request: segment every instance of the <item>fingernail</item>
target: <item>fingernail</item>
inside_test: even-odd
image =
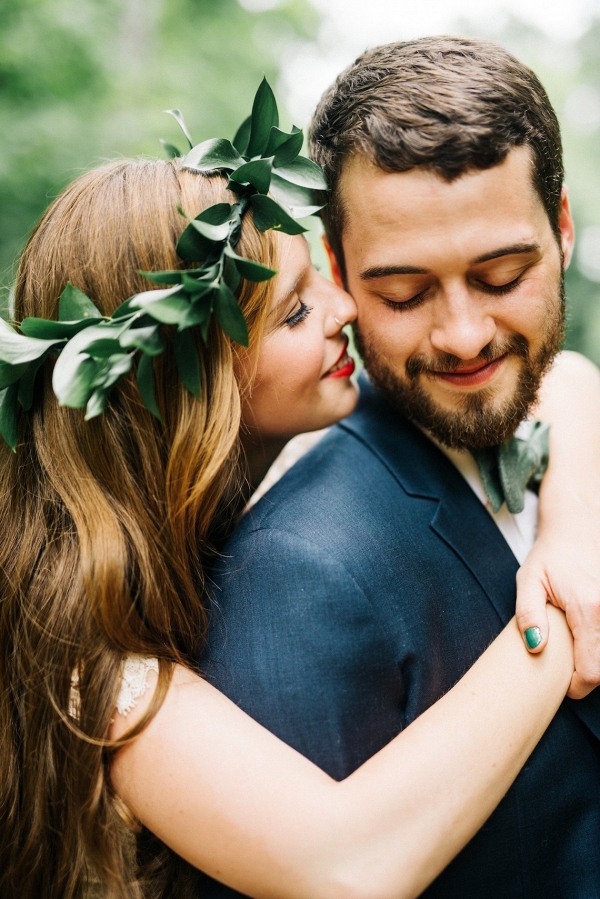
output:
[[[526,643],[529,649],[534,649],[538,647],[542,640],[542,636],[540,628],[535,626],[527,628],[523,635]]]

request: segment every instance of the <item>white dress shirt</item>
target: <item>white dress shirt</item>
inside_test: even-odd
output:
[[[490,502],[485,493],[479,469],[472,455],[466,450],[449,449],[427,434],[453,463],[465,479],[473,491],[491,515],[520,564],[522,564],[534,544],[537,534],[538,512],[538,496],[528,488],[525,493],[525,504],[522,512],[515,514],[510,513],[505,502],[497,513],[493,512]],[[529,435],[534,422],[525,421],[518,428],[516,436],[526,439]]]

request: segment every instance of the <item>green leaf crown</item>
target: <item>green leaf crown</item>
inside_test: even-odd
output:
[[[320,168],[301,154],[303,132],[294,126],[290,132],[280,130],[276,100],[268,83],[264,78],[255,96],[251,115],[242,123],[232,142],[218,137],[194,145],[179,109],[167,111],[176,118],[191,147],[184,157],[174,145],[161,141],[169,158],[180,157],[180,167],[202,173],[222,171],[228,175],[228,188],[238,197],[234,205],[225,202],[212,205],[188,223],[177,243],[176,252],[185,264],[204,260],[198,268],[142,273],[149,280],[165,287],[144,292],[127,299],[110,317],[103,316],[87,296],[68,282],[59,300],[58,321],[30,317],[22,320],[19,331],[0,318],[0,434],[11,448],[16,451],[19,407],[27,412],[33,404],[36,375],[48,356],[58,357],[53,372],[53,390],[61,405],[86,409],[86,421],[102,413],[112,388],[131,370],[137,358],[137,382],[145,407],[160,420],[154,392],[153,358],[164,352],[165,325],[175,326],[172,337],[179,378],[192,394],[200,396],[200,367],[192,328],[197,328],[205,345],[212,314],[222,329],[233,341],[248,346],[247,324],[234,294],[242,278],[256,283],[270,279],[276,271],[235,253],[245,212],[251,208],[255,226],[262,231],[273,229],[294,235],[307,231],[296,220],[321,210],[327,186]]]

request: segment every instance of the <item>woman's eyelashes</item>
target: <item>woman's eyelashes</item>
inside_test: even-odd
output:
[[[310,307],[301,301],[299,301],[299,308],[284,321],[286,325],[291,328],[295,327],[306,319],[312,310],[312,307]]]

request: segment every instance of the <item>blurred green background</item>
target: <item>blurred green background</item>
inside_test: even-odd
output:
[[[33,225],[50,200],[80,172],[108,158],[133,155],[161,155],[159,137],[181,144],[178,126],[161,111],[172,106],[182,108],[195,141],[218,135],[230,137],[248,109],[263,72],[275,86],[285,83],[286,64],[299,46],[318,45],[320,16],[309,0],[271,0],[251,3],[239,0],[0,0],[0,311],[6,312],[16,258]],[[580,350],[600,365],[600,19],[590,22],[585,32],[569,42],[558,42],[531,25],[513,19],[503,22],[500,30],[473,28],[468,21],[457,23],[454,33],[475,33],[499,40],[535,69],[548,90],[562,123],[569,186],[578,232],[578,249],[566,279],[569,302],[568,346]],[[284,125],[290,125],[283,89],[282,109]]]

